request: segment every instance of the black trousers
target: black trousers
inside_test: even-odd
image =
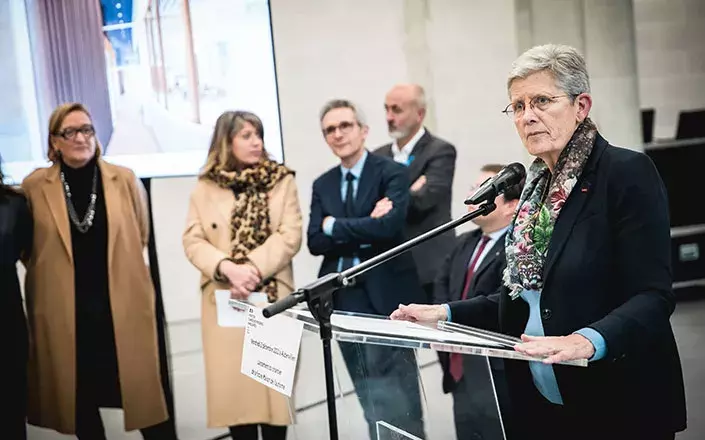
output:
[[[3,409],[0,412],[0,423],[3,438],[22,440],[26,440],[27,390],[27,371],[26,362],[15,362],[15,359],[10,358],[7,362],[5,371],[0,378],[0,403]]]
[[[262,438],[264,440],[286,440],[287,430],[287,426],[279,426],[264,424],[250,424],[244,425],[231,426],[229,429],[231,438],[234,440],[259,440],[258,430],[261,430]]]
[[[377,439],[377,421],[383,421],[420,438],[425,438],[423,416],[416,358],[414,349],[377,345],[340,342],[339,346],[367,422],[371,439]],[[371,314],[378,314],[371,305],[363,282],[351,287],[336,292],[334,298],[336,310],[340,310]],[[341,424],[340,429],[345,429]]]
[[[509,411],[506,384],[502,370],[492,372],[489,367],[488,359],[484,356],[467,355],[463,357],[463,375],[452,394],[453,398],[453,409],[457,440],[501,440],[505,438],[503,431],[503,423],[508,426]]]
[[[80,402],[77,399],[76,416],[77,418],[76,435],[79,440],[106,440],[104,425],[100,414],[98,405],[84,400]],[[139,430],[145,440],[174,440],[178,439],[172,416],[167,421]]]
[[[104,425],[99,411],[100,407],[115,408],[121,407],[121,397],[115,340],[111,319],[98,320],[97,316],[89,314],[80,316],[77,313],[77,379],[76,402],[76,435],[79,440],[106,440]],[[163,422],[140,430],[144,440],[177,440],[177,436],[174,416],[175,412],[169,377],[167,354],[165,344],[164,327],[158,326],[159,353],[161,384],[165,399],[169,418]]]
[[[618,427],[608,421],[592,418],[581,411],[554,404],[546,399],[533,387],[525,387],[520,397],[513,394],[512,402],[513,406],[513,426],[508,440],[538,439],[545,440],[563,440],[567,439],[576,440],[624,440],[628,439],[651,440],[675,440],[675,432],[655,432],[638,424],[628,427],[624,426]]]
[[[94,393],[85,390],[85,386],[79,385],[77,392],[76,411],[76,435],[79,440],[106,440],[105,429],[99,410],[103,405],[99,402]],[[162,423],[141,429],[140,432],[145,440],[174,440],[178,439],[176,430],[173,407],[173,397],[169,388],[164,387],[165,381],[163,378],[162,383],[167,404],[169,418]]]
[[[0,412],[0,438],[26,440],[27,395],[29,343],[27,327],[20,290],[17,282],[16,267],[13,260],[10,262],[0,261],[0,344],[4,352],[2,374],[0,378],[0,404],[3,408]],[[4,241],[6,237],[0,236],[0,255],[6,250],[2,246],[10,246]],[[3,222],[3,218],[0,214],[0,227]]]

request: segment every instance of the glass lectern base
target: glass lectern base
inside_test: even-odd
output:
[[[376,425],[376,431],[377,436],[376,440],[423,440],[407,432],[390,424],[383,421],[378,421]]]

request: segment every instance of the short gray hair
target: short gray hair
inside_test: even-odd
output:
[[[351,101],[346,99],[332,99],[327,102],[322,108],[320,112],[319,117],[321,123],[326,114],[332,110],[342,108],[347,108],[352,110],[358,123],[362,126],[367,126],[366,121],[364,115],[360,109]]]
[[[546,45],[536,46],[526,51],[515,60],[512,66],[507,83],[508,91],[515,79],[524,79],[534,73],[546,70],[552,74],[559,88],[569,95],[576,96],[582,93],[590,93],[589,77],[584,58],[575,48],[565,45],[547,44]]]

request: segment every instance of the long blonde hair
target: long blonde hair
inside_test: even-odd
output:
[[[205,165],[203,166],[200,177],[204,178],[215,173],[216,174],[222,171],[230,172],[241,169],[243,165],[235,156],[232,151],[232,143],[233,139],[237,134],[248,122],[253,125],[258,136],[263,139],[264,137],[264,131],[261,119],[253,113],[244,111],[226,111],[217,119],[211,141]],[[262,159],[269,158],[266,149],[263,145]]]
[[[49,123],[47,141],[47,157],[51,162],[56,163],[60,158],[60,154],[52,145],[52,137],[57,135],[66,117],[70,114],[77,111],[83,112],[85,114],[92,120],[92,116],[85,106],[80,103],[74,102],[72,103],[65,103],[56,107],[49,118]],[[96,147],[95,157],[100,157],[102,153],[102,147],[96,135],[94,139]]]

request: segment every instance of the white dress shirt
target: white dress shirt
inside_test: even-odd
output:
[[[420,139],[426,132],[424,127],[422,126],[403,148],[400,149],[396,139],[392,144],[391,149],[393,156],[394,161],[404,164],[408,165],[410,155],[416,145]]]
[[[476,263],[475,268],[479,267],[482,262],[492,248],[504,233],[508,230],[509,226],[506,227],[488,234],[489,240],[482,253],[479,257]],[[480,240],[476,246],[470,259],[468,264],[473,261],[481,245],[482,241]]]

